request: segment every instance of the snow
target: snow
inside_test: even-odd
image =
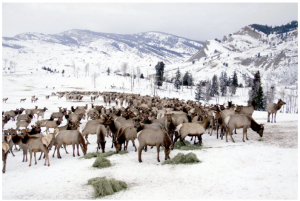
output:
[[[52,158],[53,148],[50,152],[50,167],[44,165],[44,159],[29,167],[29,162],[22,162],[22,151],[14,151],[15,157],[8,153],[6,172],[2,177],[2,199],[6,200],[27,199],[59,200],[64,199],[93,199],[93,187],[87,184],[88,179],[103,176],[124,181],[128,184],[128,189],[102,199],[143,200],[217,199],[298,199],[298,114],[277,113],[277,123],[267,123],[267,113],[255,111],[252,117],[259,123],[263,123],[265,127],[264,135],[261,139],[258,134],[248,128],[248,141],[242,143],[242,129],[237,130],[237,134],[232,136],[237,143],[216,139],[216,132],[211,136],[203,134],[203,149],[191,151],[203,162],[193,165],[162,165],[156,161],[157,152],[155,147],[147,152],[142,152],[142,163],[138,163],[138,157],[130,141],[128,147],[129,153],[124,155],[114,155],[107,158],[112,162],[112,167],[101,169],[91,167],[95,159],[86,159],[72,156],[72,146],[67,147],[69,155],[61,148],[62,159]],[[67,107],[89,104],[90,109],[90,98],[86,95],[81,102],[67,102],[65,98],[59,99],[55,96],[50,96],[49,100],[44,99],[46,95],[51,95],[52,92],[73,90],[86,91],[112,91],[110,85],[117,85],[114,91],[130,93],[130,79],[112,75],[101,74],[97,81],[97,88],[94,88],[90,77],[84,77],[82,71],[79,78],[69,77],[71,70],[63,77],[59,74],[49,74],[42,70],[30,72],[27,68],[19,70],[17,74],[2,74],[2,97],[8,97],[7,103],[2,103],[2,111],[20,108],[48,107],[44,118],[49,118],[51,113],[58,111],[58,106]],[[178,92],[171,90],[171,85],[165,85],[157,93],[162,97],[176,97],[187,100],[193,100],[194,94],[189,88]],[[135,83],[134,93],[153,95],[148,80],[141,80],[140,83]],[[245,105],[248,97],[247,89],[238,89],[237,95],[232,97],[233,103]],[[96,135],[89,135],[88,153],[96,151]],[[15,128],[15,122],[9,121],[3,129]],[[111,148],[111,138],[107,138],[106,151],[115,150]],[[173,150],[170,155],[171,159],[179,152],[186,153],[190,151]],[[35,103],[30,103],[30,97],[35,95],[40,99]],[[105,104],[100,96],[95,105]],[[164,160],[163,150],[160,151],[160,160]],[[25,103],[20,103],[21,98],[27,98]],[[220,103],[228,101],[220,98]],[[120,89],[124,82],[125,90]],[[134,140],[136,144],[138,148],[138,140]],[[215,103],[214,99],[209,103]],[[65,125],[65,119],[61,125]]]

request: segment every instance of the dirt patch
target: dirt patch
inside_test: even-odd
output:
[[[290,121],[292,122],[278,123],[268,123],[263,126],[265,126],[264,133],[263,137],[261,138],[257,135],[258,140],[264,143],[284,148],[298,148],[298,121]]]

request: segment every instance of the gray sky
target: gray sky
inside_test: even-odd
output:
[[[294,20],[298,20],[298,3],[199,3],[185,3],[180,3],[2,3],[2,36],[11,37],[23,32],[35,32],[47,34],[55,34],[72,29],[86,29],[98,32],[124,34],[131,34],[149,31],[159,31],[191,39],[203,41],[217,38],[221,39],[225,35],[236,32],[241,28],[250,24],[259,24],[272,26],[285,24]]]

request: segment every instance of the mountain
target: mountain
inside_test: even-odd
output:
[[[226,71],[228,76],[232,77],[234,70],[238,73],[239,79],[242,83],[249,77],[253,77],[253,74],[259,70],[264,83],[270,85],[275,84],[288,85],[286,86],[297,84],[298,80],[298,23],[294,21],[284,26],[271,28],[267,26],[257,25],[250,25],[244,27],[232,34],[226,35],[221,39],[207,40],[199,50],[197,53],[187,60],[187,64],[193,62],[194,64],[192,68],[197,69],[195,73],[200,80],[210,78],[215,74],[219,76],[222,71]],[[191,67],[185,69],[190,70]]]
[[[122,34],[104,33],[85,30],[79,30],[75,29],[56,34],[28,33],[19,34],[14,37],[3,37],[2,43],[3,53],[3,58],[10,60],[14,60],[20,66],[33,66],[40,67],[44,66],[52,68],[62,68],[70,65],[74,62],[76,66],[84,66],[87,62],[92,66],[97,66],[98,63],[105,67],[109,66],[114,69],[119,68],[123,62],[127,62],[130,66],[143,66],[151,64],[155,64],[159,61],[163,61],[167,64],[178,63],[183,62],[196,53],[198,49],[202,46],[203,42],[199,41],[191,40],[181,37],[165,33],[157,32],[146,32],[135,34]],[[31,58],[29,62],[27,60]]]

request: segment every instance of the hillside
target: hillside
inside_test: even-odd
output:
[[[291,29],[284,33],[284,34],[276,32],[270,34],[266,34],[249,26],[247,26],[232,34],[225,35],[222,40],[217,39],[206,41],[196,54],[187,60],[188,63],[194,61],[193,69],[197,69],[197,76],[204,80],[208,77],[212,77],[214,73],[219,76],[222,71],[226,71],[228,75],[232,75],[234,70],[239,74],[239,80],[242,81],[248,76],[253,77],[253,73],[259,70],[264,84],[267,79],[269,84],[292,85],[296,85],[298,81],[298,29]]]
[[[88,63],[93,68],[105,68],[109,67],[115,70],[119,68],[123,62],[127,62],[130,66],[148,66],[156,63],[161,60],[168,64],[177,63],[182,63],[194,54],[202,46],[202,42],[187,39],[169,34],[158,32],[146,32],[130,35],[94,32],[87,30],[75,30],[70,30],[54,35],[38,33],[25,33],[19,34],[14,37],[3,37],[2,44],[3,58],[16,62],[19,69],[23,68],[31,70],[39,69],[44,66],[60,70],[68,68],[73,62],[77,67],[82,68]]]

